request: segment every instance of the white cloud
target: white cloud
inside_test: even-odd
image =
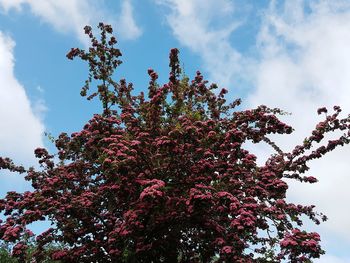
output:
[[[143,33],[136,23],[133,16],[133,7],[131,3],[131,0],[124,0],[122,3],[121,7],[120,18],[114,23],[116,26],[116,30],[125,38],[130,39],[134,39],[138,37]]]
[[[141,29],[137,26],[133,16],[133,10],[130,0],[122,0],[121,5],[121,12],[118,14],[111,14],[103,4],[103,1],[83,0],[14,0],[0,0],[0,5],[6,13],[12,9],[19,11],[25,10],[29,7],[31,12],[40,18],[43,22],[51,24],[55,29],[61,32],[73,32],[83,44],[88,42],[83,32],[83,27],[86,25],[91,25],[93,26],[101,22],[111,23],[113,25],[120,36],[125,39],[135,39],[141,35]]]
[[[232,1],[224,0],[212,0],[206,1],[196,0],[192,1],[182,0],[155,0],[155,2],[170,9],[170,14],[167,15],[167,21],[176,39],[183,45],[200,56],[203,60],[205,69],[210,73],[210,78],[221,85],[226,87],[239,80],[247,69],[247,60],[242,60],[242,55],[231,46],[229,39],[231,34],[239,27],[240,23],[237,19],[233,19],[232,14],[237,10]]]
[[[281,9],[276,7],[273,2],[265,15],[258,40],[258,46],[261,57],[255,76],[256,91],[249,97],[249,106],[255,106],[261,104],[266,104],[273,107],[280,107],[294,114],[284,119],[296,129],[293,136],[285,137],[275,137],[279,144],[286,150],[291,149],[292,145],[300,144],[322,118],[315,113],[318,107],[340,105],[345,113],[350,113],[350,106],[349,102],[350,94],[350,3],[346,1],[286,1]],[[350,199],[349,184],[349,172],[350,166],[348,160],[350,153],[349,147],[344,147],[333,152],[321,160],[312,162],[309,174],[315,176],[320,180],[318,184],[311,185],[291,183],[289,194],[291,200],[305,204],[315,204],[318,210],[323,212],[329,216],[329,221],[320,226],[319,231],[324,239],[340,237],[344,239],[350,247],[350,209],[347,203]],[[346,262],[330,257],[323,258],[320,262]],[[330,249],[335,248],[336,244],[326,244]],[[265,150],[259,149],[261,156],[266,155]],[[306,7],[310,8],[308,12],[304,11]],[[350,260],[349,254],[346,263]]]
[[[29,155],[33,155],[33,149],[43,145],[42,137],[41,136],[44,129],[44,126],[33,112],[32,106],[27,96],[24,88],[18,81],[14,75],[14,62],[13,49],[15,44],[11,38],[0,32],[0,84],[0,114],[1,118],[0,127],[0,145],[1,153],[5,155],[12,155],[17,157],[23,162]]]
[[[34,149],[44,145],[42,135],[44,130],[44,126],[40,119],[34,114],[32,106],[27,96],[24,88],[18,81],[14,75],[14,60],[13,51],[15,44],[11,38],[0,32],[0,110],[0,156],[12,158],[16,163],[28,166],[34,165],[36,161],[34,157]],[[7,174],[0,170],[3,184],[1,191],[10,190],[14,188],[22,190],[24,186],[22,177]]]

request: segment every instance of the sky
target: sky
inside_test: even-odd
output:
[[[228,99],[243,98],[243,108],[252,108],[262,104],[272,107],[279,107],[292,114],[281,118],[296,129],[292,135],[271,137],[286,151],[303,142],[317,123],[325,118],[316,114],[317,109],[323,106],[332,107],[337,104],[343,108],[343,117],[350,113],[350,0],[248,0],[244,1],[232,0],[64,0],[0,0],[0,156],[7,156],[27,166],[36,165],[33,149],[44,146],[54,153],[55,147],[43,133],[49,133],[56,137],[62,132],[70,133],[80,130],[93,114],[101,111],[98,102],[89,102],[80,97],[79,93],[87,74],[87,66],[78,61],[70,61],[65,56],[71,47],[87,47],[88,42],[83,33],[83,27],[88,24],[94,27],[101,21],[113,25],[122,54],[123,64],[117,69],[116,78],[123,78],[134,84],[135,92],[146,91],[148,83],[147,69],[152,68],[160,74],[160,83],[166,83],[168,76],[168,57],[170,48],[177,47],[180,51],[181,64],[190,79],[199,69],[209,81],[229,90]],[[318,227],[306,221],[306,229],[321,233],[322,244],[327,253],[316,262],[342,263],[350,262],[350,190],[350,176],[350,146],[341,148],[310,164],[308,175],[318,178],[319,183],[310,185],[289,181],[288,200],[303,204],[315,204],[318,211],[325,213],[330,219]],[[20,176],[1,171],[0,196],[10,190],[22,191],[30,188]],[[247,143],[246,148],[258,156],[258,162],[263,163],[272,151],[265,145],[254,145]]]

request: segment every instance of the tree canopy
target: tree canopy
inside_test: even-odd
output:
[[[100,23],[101,36],[97,39],[89,25],[84,28],[91,41],[91,47],[87,50],[73,48],[67,55],[68,59],[80,58],[89,64],[89,75],[80,93],[89,100],[96,97],[102,102],[101,114],[95,114],[81,130],[70,135],[63,133],[56,139],[57,154],[50,154],[44,147],[34,150],[42,169],[26,168],[17,165],[8,158],[0,158],[0,168],[25,174],[25,179],[31,182],[33,190],[22,193],[10,192],[0,202],[0,210],[7,217],[0,225],[0,239],[13,244],[12,255],[22,262],[30,262],[26,241],[33,233],[26,227],[32,222],[48,220],[53,226],[37,236],[35,251],[30,253],[30,257],[42,263],[47,254],[46,248],[52,246],[49,253],[50,259],[65,262],[279,262],[285,259],[291,262],[308,262],[324,253],[320,245],[320,237],[317,233],[304,231],[302,218],[306,216],[317,224],[326,219],[324,215],[314,212],[314,205],[306,206],[287,202],[286,193],[288,186],[284,179],[289,178],[308,183],[316,183],[317,179],[306,175],[308,162],[320,157],[339,146],[349,143],[350,118],[339,118],[341,110],[337,105],[329,115],[326,108],[320,108],[317,113],[325,115],[325,119],[316,126],[312,134],[290,152],[284,152],[268,138],[269,134],[291,134],[293,128],[279,120],[278,115],[284,114],[282,110],[263,106],[247,110],[240,110],[236,107],[242,102],[238,99],[228,104],[225,99],[226,89],[217,90],[217,85],[208,83],[198,70],[193,80],[181,73],[178,48],[171,49],[169,57],[170,74],[168,83],[161,85],[157,83],[158,75],[152,68],[147,71],[150,77],[147,96],[142,92],[138,95],[132,95],[133,86],[124,79],[116,82],[113,78],[114,71],[120,64],[121,51],[115,47],[117,40],[112,34],[111,26]],[[275,151],[263,165],[258,165],[255,156],[244,148],[243,144],[248,141],[269,144]],[[324,134],[337,130],[345,132],[339,138],[323,143]]]

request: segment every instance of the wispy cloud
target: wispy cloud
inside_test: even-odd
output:
[[[123,0],[122,4],[121,5],[121,10],[119,18],[115,23],[117,31],[125,38],[128,39],[135,39],[139,37],[142,33],[142,31],[140,27],[136,24],[133,13],[133,6],[131,2],[131,0]]]
[[[133,15],[133,10],[131,0],[123,0],[120,2],[121,8],[121,12],[117,14],[111,13],[103,3],[103,1],[83,0],[13,0],[0,0],[0,5],[5,12],[9,12],[12,9],[18,12],[25,11],[29,9],[31,13],[40,18],[42,21],[51,25],[57,30],[61,32],[67,32],[74,33],[81,42],[86,43],[86,39],[83,33],[83,27],[88,24],[90,25],[94,25],[101,22],[111,23],[116,28],[119,35],[125,39],[134,39],[140,36],[142,32],[135,22]]]
[[[222,85],[228,87],[239,81],[247,73],[248,65],[248,59],[243,59],[241,54],[230,44],[230,35],[240,26],[241,21],[235,17],[236,7],[233,1],[223,0],[214,0],[204,1],[196,0],[192,1],[180,0],[155,0],[156,4],[166,7],[170,12],[167,14],[166,19],[175,37],[181,44],[195,53],[202,58],[205,70],[209,72],[211,80],[218,82]]]

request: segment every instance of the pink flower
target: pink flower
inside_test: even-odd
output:
[[[297,242],[293,240],[288,238],[289,239],[285,239],[280,242],[281,246],[281,247],[296,246],[298,243]]]
[[[59,260],[65,258],[63,257],[67,256],[67,251],[63,250],[59,250],[61,251],[56,251],[51,254],[51,259],[55,260]]]
[[[225,246],[222,248],[222,252],[226,254],[231,254],[232,252],[232,247],[230,246]]]
[[[26,245],[22,243],[17,243],[13,248],[12,254],[16,256],[23,254],[27,248],[27,245]]]

